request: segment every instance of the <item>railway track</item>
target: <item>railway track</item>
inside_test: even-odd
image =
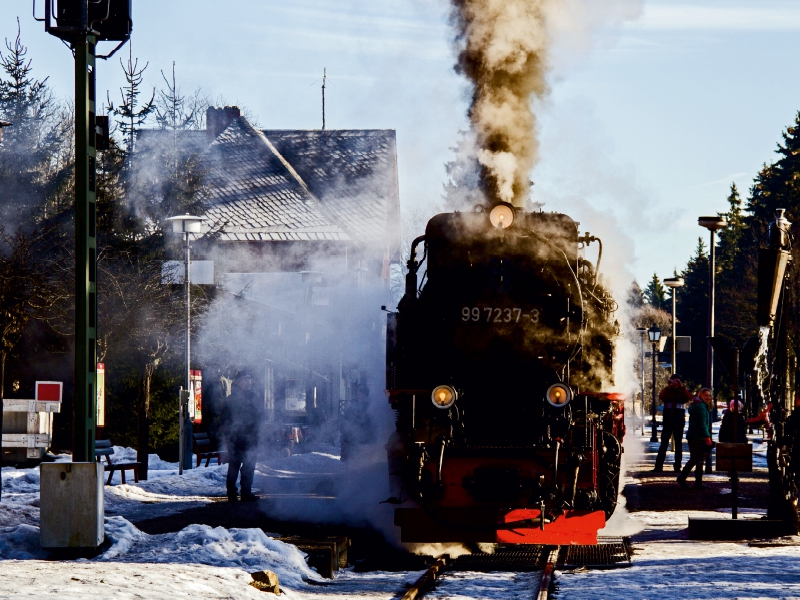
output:
[[[452,560],[447,557],[440,558],[431,565],[404,594],[401,600],[417,600],[434,590],[439,583],[447,580],[448,576],[458,572],[494,572],[498,571],[531,574],[528,582],[532,587],[530,597],[535,600],[548,600],[554,586],[554,573],[556,569],[597,568],[614,568],[630,566],[631,547],[628,538],[605,538],[597,546],[542,546],[538,545],[522,546],[499,546],[494,553],[479,553],[462,556]]]

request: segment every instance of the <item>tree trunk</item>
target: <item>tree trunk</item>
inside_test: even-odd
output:
[[[137,461],[141,463],[139,470],[139,476],[141,480],[148,480],[149,434],[149,419],[150,389],[153,375],[156,365],[152,362],[148,360],[140,370],[140,384],[138,402],[138,430],[137,453]]]

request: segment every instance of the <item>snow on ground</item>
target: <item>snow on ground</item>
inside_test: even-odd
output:
[[[642,534],[633,538],[634,545],[633,566],[625,569],[588,571],[562,574],[557,579],[557,597],[571,600],[617,598],[629,600],[641,600],[667,597],[671,600],[693,599],[764,598],[800,598],[800,544],[761,548],[742,543],[701,542],[684,539],[689,518],[727,518],[721,513],[676,511],[660,512],[632,512],[631,517],[642,522],[645,528]],[[746,509],[739,518],[755,518],[762,515]],[[671,539],[646,539],[662,537],[665,532],[673,532]]]
[[[146,598],[156,600],[171,600],[181,598],[190,598],[264,600],[267,596],[249,585],[250,576],[241,569],[192,565],[152,564],[117,563],[104,565],[100,569],[96,563],[85,561],[71,561],[67,569],[62,562],[36,561],[7,561],[0,572],[0,598],[46,598],[70,600],[101,599],[129,600]],[[290,592],[285,597],[291,600],[299,597]]]
[[[238,588],[233,597],[264,597],[248,584],[251,572],[267,569],[277,573],[282,586],[296,590],[327,583],[306,565],[304,556],[296,547],[272,538],[259,529],[229,529],[193,524],[176,533],[148,536],[120,515],[105,518],[106,537],[111,546],[87,565],[71,560],[69,569],[57,568],[58,563],[42,562],[49,555],[39,547],[39,468],[19,469],[7,467],[3,469],[3,496],[0,505],[0,559],[4,560],[0,575],[0,598],[12,596],[77,597],[85,596],[171,598],[178,582],[173,580],[176,573],[193,573],[192,577],[181,576],[179,596],[200,593],[213,597],[231,597],[231,587]],[[153,514],[158,514],[157,506],[178,503],[184,505],[218,500],[226,495],[225,485],[226,465],[187,470],[179,477],[176,463],[168,463],[151,454],[148,482],[106,486],[104,499],[107,515],[129,503],[153,505]],[[342,467],[338,455],[326,451],[270,460],[258,465],[256,483],[268,479],[319,478],[340,472]],[[131,449],[115,447],[114,461],[134,460],[135,452]],[[63,575],[80,563],[83,576],[72,579]],[[42,576],[49,581],[35,584]],[[59,456],[57,460],[69,460],[69,456]],[[289,592],[289,598],[301,597]],[[86,588],[96,583],[100,588]],[[193,577],[196,583],[186,584]]]
[[[38,469],[4,469],[3,496],[0,506],[0,598],[138,598],[167,599],[202,596],[209,598],[264,598],[264,594],[249,586],[251,572],[265,568],[277,572],[288,600],[325,599],[370,600],[396,598],[421,572],[356,573],[349,569],[339,572],[334,581],[321,580],[307,565],[297,548],[274,539],[258,529],[228,529],[193,524],[176,533],[148,536],[118,514],[106,517],[106,535],[111,545],[96,559],[61,562],[47,560],[38,545]],[[643,511],[628,513],[623,499],[603,535],[633,535],[634,552],[632,568],[561,573],[557,580],[557,596],[568,600],[614,598],[632,600],[668,597],[673,600],[704,598],[800,598],[800,540],[787,540],[795,545],[752,547],[745,543],[700,542],[687,540],[688,517],[731,518],[727,512]],[[151,456],[150,481],[105,487],[107,514],[131,506],[140,506],[162,515],[166,506],[186,506],[218,500],[225,495],[226,465],[190,470],[178,477],[176,465]],[[289,489],[346,474],[335,448],[318,448],[316,452],[264,461],[257,466],[256,487],[268,497],[277,482]],[[438,600],[530,598],[537,583],[537,573],[449,573],[427,597]],[[652,460],[630,446],[625,455],[632,464]],[[766,445],[753,438],[755,463],[765,459]],[[759,509],[741,509],[741,518],[760,518],[765,511]],[[117,459],[128,460],[131,449],[119,448]]]

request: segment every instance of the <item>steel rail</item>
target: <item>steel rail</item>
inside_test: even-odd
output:
[[[446,561],[443,557],[433,563],[422,576],[418,578],[416,582],[406,591],[401,600],[414,600],[421,597],[428,589],[432,587],[440,570],[444,568]]]
[[[550,588],[553,581],[553,575],[560,548],[559,546],[555,546],[548,554],[536,598],[536,600],[548,600]]]

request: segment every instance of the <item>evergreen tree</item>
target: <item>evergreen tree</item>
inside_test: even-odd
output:
[[[667,305],[667,294],[666,290],[658,276],[654,273],[653,278],[649,283],[644,294],[645,301],[653,307],[659,309],[665,309]]]
[[[140,69],[138,65],[138,58],[134,60],[132,56],[132,47],[129,41],[129,58],[126,66],[120,58],[120,62],[127,84],[126,88],[120,90],[121,104],[115,107],[109,98],[109,111],[118,117],[117,124],[126,144],[127,156],[132,159],[134,150],[136,133],[155,110],[155,92],[154,88],[150,99],[142,105],[139,99],[143,78],[143,74],[149,64],[148,62]]]
[[[730,194],[727,199],[729,206],[729,210],[719,215],[727,218],[728,226],[718,232],[719,240],[716,253],[716,265],[719,273],[730,271],[733,267],[737,255],[739,251],[741,240],[744,233],[744,216],[742,212],[742,201],[736,184],[732,182]]]
[[[199,107],[183,94],[177,85],[175,71],[175,63],[173,60],[171,83],[162,70],[161,75],[167,88],[159,90],[155,108],[155,118],[160,127],[175,132],[195,128],[197,122]]]
[[[629,288],[626,300],[629,306],[635,309],[639,309],[645,304],[645,295],[638,283],[634,280]]]
[[[18,32],[14,41],[5,40],[7,53],[0,52],[0,118],[13,124],[4,131],[0,155],[0,188],[5,192],[0,215],[4,226],[32,225],[31,218],[41,219],[46,214],[48,203],[67,178],[72,168],[72,152],[70,147],[71,121],[65,121],[60,105],[53,96],[47,84],[47,78],[40,80],[33,77],[31,60],[26,58],[28,48],[21,43],[21,30],[18,23]]]
[[[783,142],[778,144],[777,152],[781,157],[771,165],[765,165],[759,173],[751,190],[751,197],[748,202],[747,210],[749,214],[746,220],[758,237],[753,241],[757,243],[766,232],[766,226],[774,219],[776,208],[786,208],[786,218],[795,223],[800,217],[800,112],[798,112],[793,125],[788,127],[782,134]]]

